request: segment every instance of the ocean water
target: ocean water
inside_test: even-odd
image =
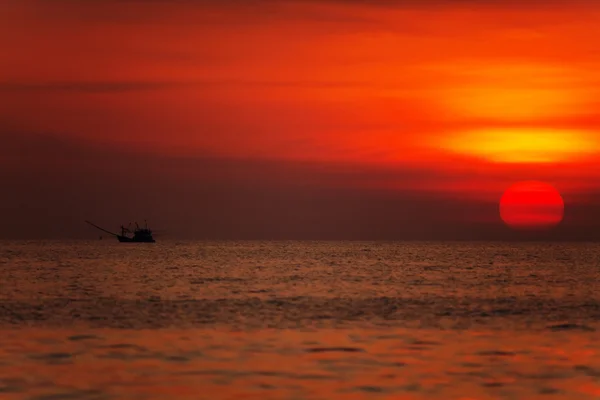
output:
[[[600,293],[600,244],[359,242],[160,242],[153,245],[122,244],[105,240],[90,242],[0,242],[0,398],[5,399],[439,399],[583,399],[600,397]]]

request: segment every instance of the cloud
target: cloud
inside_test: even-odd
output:
[[[337,81],[333,82],[323,81],[298,81],[280,80],[270,81],[248,80],[214,80],[166,81],[92,81],[72,81],[35,83],[23,82],[0,82],[0,92],[10,93],[15,92],[71,92],[94,93],[112,93],[142,91],[149,91],[173,89],[198,88],[196,89],[208,88],[231,87],[246,88],[250,87],[255,88],[346,88],[374,87],[374,84],[364,81]]]
[[[52,82],[50,83],[0,83],[0,92],[48,92],[52,91],[67,92],[86,92],[90,93],[140,91],[147,90],[158,90],[167,88],[184,86],[186,84],[174,82]]]

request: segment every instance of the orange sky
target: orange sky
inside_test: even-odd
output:
[[[600,27],[600,7],[594,2],[531,2],[462,1],[404,2],[402,6],[339,0],[234,2],[204,1],[103,2],[6,0],[0,4],[0,47],[5,52],[0,60],[0,132],[6,137],[40,135],[83,145],[170,158],[211,157],[224,160],[242,160],[321,165],[330,172],[341,166],[378,173],[319,183],[326,186],[435,193],[494,202],[515,181],[532,179],[550,182],[563,194],[566,204],[588,200],[598,191],[600,150],[598,106],[600,95]],[[3,164],[12,169],[15,153],[5,151]],[[206,172],[187,169],[176,176],[206,176]]]

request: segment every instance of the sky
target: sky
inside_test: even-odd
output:
[[[130,221],[147,219],[152,227],[173,238],[216,239],[509,240],[535,239],[593,240],[600,236],[600,115],[600,26],[600,5],[593,1],[408,1],[402,2],[346,0],[151,1],[1,0],[0,7],[0,172],[4,193],[0,201],[0,238],[96,238],[98,233],[82,222],[87,219],[112,229]],[[529,180],[545,181],[559,191],[564,201],[564,221],[552,229],[530,232],[511,229],[501,221],[498,201],[510,185]]]

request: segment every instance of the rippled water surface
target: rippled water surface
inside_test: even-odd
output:
[[[149,246],[100,242],[0,242],[0,397],[9,399],[210,398],[302,399],[537,398],[597,398],[600,394],[600,361],[598,346],[600,246],[593,244],[283,242],[164,242]]]

